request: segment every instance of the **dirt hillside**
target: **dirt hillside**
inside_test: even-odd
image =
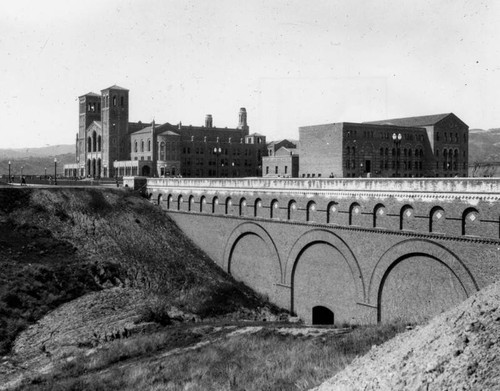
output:
[[[435,318],[428,324],[402,334],[380,346],[372,348],[368,354],[357,359],[343,371],[314,390],[319,391],[344,390],[500,390],[500,281],[474,295],[455,308]]]
[[[258,317],[261,309],[268,305],[251,291],[228,276],[186,238],[171,219],[156,206],[131,191],[115,189],[73,189],[65,188],[39,189],[18,187],[0,189],[0,356],[10,350],[15,337],[29,325],[34,323],[45,314],[61,305],[91,292],[114,287],[138,289],[159,295],[156,306],[174,306],[180,313],[189,313],[203,319],[220,316]]]

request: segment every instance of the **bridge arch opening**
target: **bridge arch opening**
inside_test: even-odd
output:
[[[159,194],[157,198],[157,204],[160,205],[161,205],[162,201],[162,194]]]
[[[172,206],[173,198],[173,197],[170,193],[167,198],[167,209],[171,209],[173,205]]]
[[[200,213],[203,213],[204,212],[204,208],[206,204],[206,198],[205,196],[201,196],[200,201]]]
[[[219,202],[217,196],[215,196],[214,198],[213,196],[212,203],[212,213],[215,214],[217,210],[217,206]]]
[[[309,222],[313,222],[317,219],[315,219],[316,203],[313,201],[309,201],[307,205],[306,214],[306,221]]]
[[[192,195],[190,195],[188,201],[188,211],[192,211],[194,206],[194,196]]]
[[[226,215],[231,214],[232,206],[232,201],[231,197],[227,197],[225,203],[225,213]]]
[[[352,203],[349,210],[349,225],[361,225],[360,217],[361,215],[361,208],[359,204],[357,203]]]
[[[462,235],[469,235],[471,236],[479,234],[478,230],[480,225],[479,212],[474,208],[467,208],[462,215]]]
[[[246,212],[247,201],[244,197],[240,199],[239,208],[239,216],[245,216]]]
[[[332,201],[332,202],[329,203],[327,209],[327,223],[330,224],[334,223],[335,222],[335,218],[338,211],[337,208],[337,203]]]
[[[333,311],[332,311],[326,307],[322,306],[316,306],[312,308],[312,324],[315,325],[333,325],[334,323],[334,315]]]
[[[254,217],[261,217],[262,202],[260,198],[257,198],[254,203]]]
[[[445,220],[446,220],[444,211],[441,207],[437,206],[436,206],[431,209],[429,216],[429,232],[434,233],[438,232],[440,233],[444,233],[445,231]]]
[[[386,209],[384,205],[382,204],[378,204],[374,207],[373,214],[373,226],[374,228],[378,228],[385,227],[384,223],[386,214]]]
[[[292,199],[293,200],[290,200],[288,204],[287,217],[288,220],[294,220],[294,216],[297,210],[297,205],[296,201]]]
[[[182,210],[183,196],[181,195],[178,196],[178,201],[177,210],[180,210],[178,211]]]
[[[414,220],[414,212],[413,207],[409,205],[406,205],[401,208],[400,215],[400,230],[413,230],[415,221]]]
[[[274,199],[271,201],[270,208],[270,217],[271,219],[275,219],[279,218],[279,205],[278,200]]]

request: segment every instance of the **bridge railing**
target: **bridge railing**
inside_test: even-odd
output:
[[[500,194],[500,179],[488,178],[394,178],[375,179],[357,178],[340,179],[318,178],[314,179],[308,178],[275,179],[259,178],[216,178],[212,179],[202,178],[147,178],[148,187],[175,187],[198,188],[255,189],[297,190],[312,191],[365,191],[408,192],[455,193],[489,194],[494,193]]]

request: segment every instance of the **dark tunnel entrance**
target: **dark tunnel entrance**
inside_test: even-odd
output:
[[[312,324],[315,325],[333,325],[334,323],[334,314],[332,311],[325,307],[321,306],[315,306],[312,310]]]

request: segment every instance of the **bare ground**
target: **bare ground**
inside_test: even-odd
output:
[[[355,360],[345,370],[313,390],[318,391],[346,390],[500,390],[500,281],[474,295],[455,308],[431,320],[429,324],[399,335],[386,343],[372,349],[368,354]]]

